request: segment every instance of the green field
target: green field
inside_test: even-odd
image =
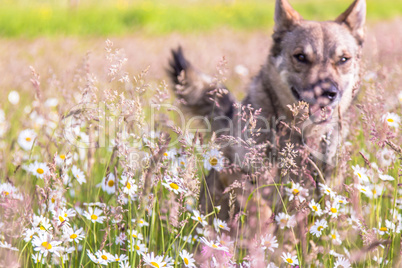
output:
[[[155,1],[87,1],[78,5],[70,4],[66,2],[46,1],[0,1],[1,6],[0,13],[0,36],[7,37],[22,37],[78,35],[107,36],[111,35],[118,36],[140,32],[144,32],[148,34],[164,34],[174,32],[209,31],[218,28],[226,27],[243,30],[258,29],[264,29],[273,25],[274,0],[264,1],[259,0],[241,1],[179,1],[171,0],[165,1],[157,0]],[[334,18],[348,6],[351,1],[343,0],[320,1],[316,0],[292,0],[292,4],[306,19],[323,20]],[[402,1],[385,0],[381,1],[368,0],[368,20],[372,22],[378,20],[389,19],[402,14]]]

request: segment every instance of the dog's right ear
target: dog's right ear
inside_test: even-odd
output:
[[[296,25],[303,19],[299,13],[295,10],[292,7],[287,0],[276,0],[275,12],[274,17],[275,22],[274,31],[276,32],[283,31],[287,31],[291,29],[294,25]]]

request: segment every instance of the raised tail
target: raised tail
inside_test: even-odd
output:
[[[195,69],[184,56],[182,48],[179,46],[176,50],[172,50],[172,56],[169,62],[170,68],[168,69],[168,73],[174,85],[174,90],[176,95],[183,100],[184,106],[189,109],[192,114],[200,116],[204,116],[209,119],[212,126],[212,130],[216,132],[220,128],[225,128],[226,126],[222,117],[227,117],[231,119],[233,116],[235,99],[229,92],[225,94],[215,94],[217,88],[226,89],[224,85],[214,85],[212,78]],[[217,118],[222,118],[218,120]]]

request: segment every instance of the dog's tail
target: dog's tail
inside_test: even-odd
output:
[[[217,93],[217,88],[219,88],[221,92],[226,90],[225,86],[214,84],[212,78],[196,70],[184,56],[180,45],[176,50],[172,50],[172,57],[169,62],[170,66],[168,73],[174,85],[174,90],[176,95],[183,100],[184,106],[188,108],[193,115],[203,116],[210,120],[213,132],[218,130],[215,128],[224,128],[224,122],[223,117],[232,119],[234,112],[234,108],[235,98],[228,92],[224,94]],[[220,123],[214,121],[218,119]]]

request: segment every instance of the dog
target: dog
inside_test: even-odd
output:
[[[241,107],[247,107],[248,111],[258,111],[258,118],[268,120],[255,120],[253,128],[260,131],[258,135],[253,135],[251,146],[228,145],[221,150],[230,163],[238,162],[243,163],[253,147],[268,142],[274,145],[266,149],[266,154],[277,154],[289,143],[306,145],[305,140],[310,140],[310,156],[315,157],[317,162],[323,163],[325,178],[329,179],[336,160],[337,147],[347,132],[347,128],[341,123],[358,91],[360,82],[361,57],[365,34],[366,0],[355,0],[348,9],[332,21],[317,22],[304,20],[300,14],[292,8],[287,0],[277,0],[275,5],[273,40],[271,49],[264,65],[248,86],[248,93],[241,103]],[[224,85],[214,84],[211,77],[199,71],[185,57],[180,46],[177,50],[172,50],[169,73],[176,95],[183,100],[184,105],[192,114],[205,117],[210,123],[217,136],[230,136],[244,140],[250,138],[244,130],[245,126],[251,122],[239,120],[240,106],[235,107],[236,99],[230,92],[211,98],[217,88],[227,90]],[[250,165],[242,164],[239,171],[231,174],[225,174],[214,170],[207,176],[205,186],[201,189],[200,202],[204,210],[209,211],[213,205],[221,205],[220,217],[225,219],[229,217],[229,194],[225,190],[236,180],[240,181],[243,174],[249,174],[253,172]],[[295,131],[277,140],[277,132],[267,128],[267,121],[273,117],[276,125],[280,122],[287,126],[291,125],[293,115],[289,107],[294,107],[301,101],[308,105],[308,117],[300,127],[300,131]],[[247,183],[250,192],[255,186],[251,183]]]

